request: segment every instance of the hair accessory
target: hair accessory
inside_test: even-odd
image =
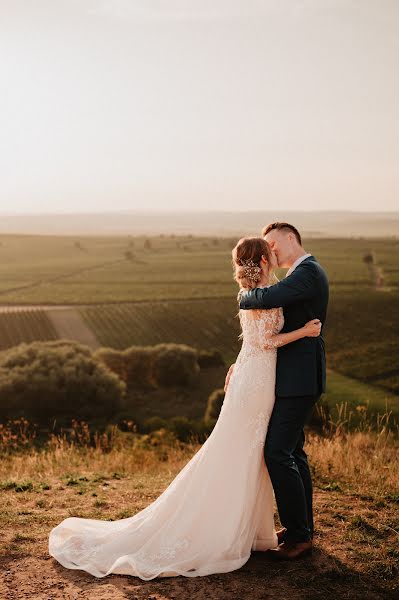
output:
[[[258,282],[261,278],[261,274],[262,270],[259,265],[254,262],[250,259],[248,260],[241,260],[241,264],[244,268],[244,273],[246,278],[254,282],[254,283]]]

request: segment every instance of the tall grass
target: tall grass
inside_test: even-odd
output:
[[[31,444],[26,426],[10,434],[7,430],[15,426],[15,422],[10,422],[0,430],[0,479],[11,477],[15,480],[28,478],[43,479],[57,477],[73,472],[133,473],[155,471],[162,465],[172,471],[188,460],[193,453],[199,448],[199,444],[181,444],[171,432],[164,430],[157,431],[147,435],[140,435],[135,433],[134,423],[130,422],[130,431],[122,431],[115,425],[109,426],[105,432],[91,434],[87,423],[74,420],[70,429],[59,434],[50,433],[47,439],[39,446]],[[22,434],[18,440],[18,433]]]
[[[34,435],[26,420],[0,427],[0,478],[15,481],[28,478],[43,479],[62,476],[66,473],[78,472],[82,474],[91,472],[114,473],[162,472],[176,473],[201,446],[195,439],[190,443],[180,443],[173,433],[164,429],[145,435],[136,433],[133,421],[125,423],[126,432],[113,425],[109,426],[105,432],[90,434],[87,423],[74,421],[69,431],[58,434],[50,433],[40,446],[34,445]],[[399,492],[399,428],[393,422],[389,412],[372,421],[366,411],[361,411],[361,417],[353,431],[349,427],[351,420],[347,405],[337,407],[338,418],[333,420],[320,409],[322,421],[322,429],[320,433],[308,431],[306,447],[316,482],[323,486],[348,486],[357,493],[397,497]],[[12,434],[7,433],[7,428],[14,428]]]
[[[347,403],[340,403],[332,410],[320,403],[317,408],[321,426],[321,433],[317,435],[311,431],[308,435],[307,449],[314,475],[327,485],[334,486],[334,479],[349,484],[353,491],[364,494],[372,493],[372,495],[399,494],[399,462],[397,458],[399,450],[399,423],[391,411],[380,414],[371,414],[365,406],[359,406],[354,410],[349,408]]]

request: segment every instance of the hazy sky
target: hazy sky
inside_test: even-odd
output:
[[[268,209],[278,208],[392,210],[398,207],[399,184],[399,0],[0,0],[0,212],[84,211],[125,209]]]

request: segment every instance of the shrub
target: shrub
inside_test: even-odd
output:
[[[186,442],[190,440],[196,432],[195,423],[184,416],[176,416],[169,420],[168,429],[173,432],[176,437],[179,441]]]
[[[126,260],[133,261],[136,257],[135,258],[135,253],[130,250],[126,250],[124,253]]]
[[[73,418],[109,418],[122,408],[122,400],[125,388],[123,382],[102,363],[95,360],[89,348],[73,342],[60,340],[52,342],[36,342],[29,344],[22,344],[0,354],[0,418],[23,416],[33,418],[42,423],[47,423],[56,418],[63,420]]]
[[[185,386],[191,385],[197,380],[200,370],[197,359],[198,354],[195,349],[185,345],[172,343],[146,347],[140,346],[133,346],[123,351],[119,351],[107,348],[98,350],[95,355],[120,377],[130,389],[135,388]]]
[[[142,387],[149,387],[154,385],[153,376],[153,351],[151,347],[132,346],[123,351],[123,355],[125,370],[125,376],[124,380],[128,387],[130,388],[138,385]]]
[[[154,347],[154,353],[153,374],[155,383],[160,387],[185,386],[190,385],[196,381],[198,377],[200,369],[197,360],[197,351],[191,347],[181,344],[174,344],[160,344]]]
[[[94,358],[100,361],[106,365],[109,369],[115,373],[126,383],[126,369],[124,357],[122,352],[115,350],[111,348],[99,348],[94,354]]]
[[[105,365],[120,377],[128,387],[151,387],[153,383],[152,369],[153,355],[151,348],[138,346],[132,346],[122,352],[111,348],[102,348],[96,351],[95,357],[102,361]]]
[[[221,388],[213,391],[208,398],[207,407],[205,414],[205,421],[208,422],[217,420],[219,416],[222,405],[224,400],[225,394],[224,390]]]
[[[184,442],[197,441],[195,442],[203,443],[211,432],[213,424],[207,423],[202,421],[191,420],[184,416],[175,416],[167,422],[166,428],[172,432],[179,441]]]
[[[203,350],[199,351],[198,356],[198,363],[201,368],[207,368],[211,367],[226,366],[222,355],[219,350],[214,349],[209,351]]]
[[[156,431],[167,428],[167,421],[161,417],[155,416],[144,421],[142,428],[143,433],[150,433],[154,431]]]

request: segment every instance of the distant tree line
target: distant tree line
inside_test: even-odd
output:
[[[152,347],[134,346],[123,351],[103,348],[94,353],[87,347],[73,341],[59,340],[51,342],[36,342],[20,345],[0,353],[0,420],[23,416],[47,426],[53,420],[64,423],[71,419],[84,419],[93,420],[110,419],[125,408],[126,393],[135,388],[148,389],[195,386],[201,368],[225,365],[219,351],[200,351],[182,344],[160,344]]]

